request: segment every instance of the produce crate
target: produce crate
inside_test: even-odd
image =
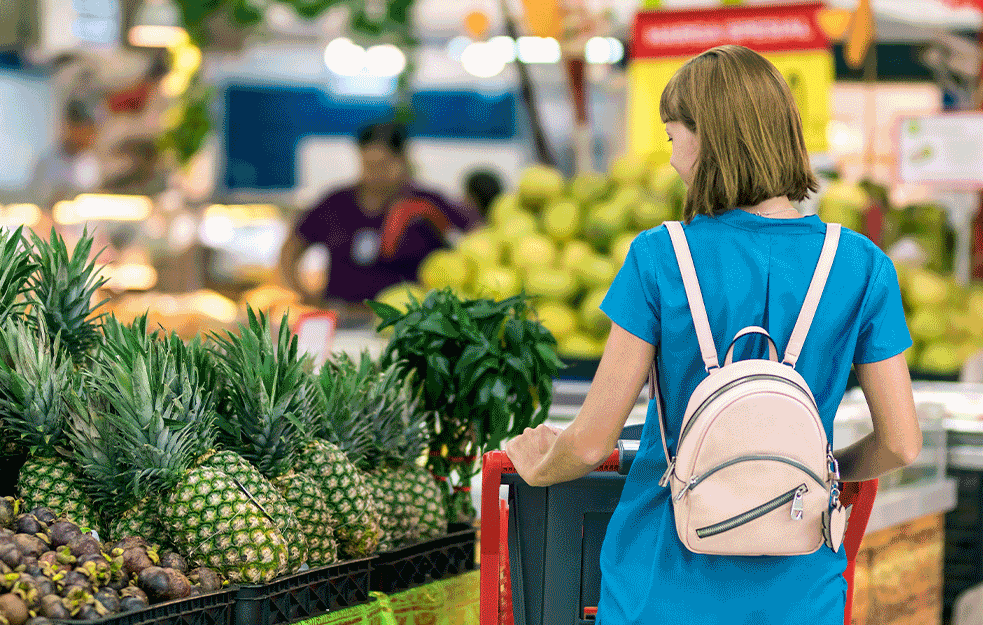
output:
[[[234,588],[192,597],[161,603],[142,610],[110,616],[102,619],[86,622],[92,625],[232,625],[236,591]],[[52,622],[63,624],[77,623],[80,621],[56,620]]]
[[[371,589],[375,591],[391,594],[442,579],[474,570],[475,562],[476,529],[466,524],[450,524],[448,535],[389,552],[378,554],[373,562]]]
[[[287,576],[264,585],[240,586],[235,600],[234,625],[277,625],[294,623],[307,620],[330,612],[366,603],[369,599],[372,559],[366,558],[317,568]]]

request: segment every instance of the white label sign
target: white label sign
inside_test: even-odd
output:
[[[983,188],[983,113],[954,113],[929,116],[907,117],[901,119],[898,137],[898,168],[900,180],[905,183],[928,184],[950,188],[976,189]]]

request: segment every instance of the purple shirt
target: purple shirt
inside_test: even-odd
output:
[[[366,216],[358,206],[355,186],[343,188],[328,195],[300,221],[296,231],[299,236],[311,244],[324,244],[330,252],[330,267],[325,296],[349,302],[359,302],[373,298],[384,288],[404,282],[415,282],[419,265],[430,252],[446,246],[442,231],[449,227],[468,230],[478,225],[481,219],[477,214],[455,205],[435,193],[411,185],[393,199],[384,214],[372,217]],[[429,217],[418,215],[414,208],[424,211]],[[399,203],[408,199],[422,202]]]

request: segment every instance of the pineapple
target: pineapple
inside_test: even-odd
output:
[[[51,341],[43,319],[29,325],[27,320],[9,319],[0,329],[0,410],[5,426],[16,438],[15,442],[28,450],[28,457],[20,471],[18,489],[27,509],[39,506],[48,507],[82,527],[98,530],[91,502],[82,487],[64,444],[68,443],[66,421],[68,409],[65,399],[78,383],[71,361],[63,351],[58,337]]]
[[[24,297],[28,290],[27,284],[36,268],[32,259],[30,250],[22,234],[23,227],[19,227],[13,231],[0,234],[0,324],[4,323],[8,318],[19,316],[26,304]]]
[[[93,295],[107,281],[96,272],[95,261],[89,261],[93,240],[86,228],[71,254],[65,241],[52,229],[49,242],[32,233],[34,242],[33,259],[38,267],[29,284],[33,295],[33,304],[53,335],[59,335],[63,344],[76,364],[82,364],[91,350],[99,344],[100,336],[97,325],[102,315],[93,316],[92,311],[99,308],[106,300],[93,305]]]
[[[107,406],[104,416],[114,437],[120,437],[137,498],[156,497],[159,521],[178,549],[193,562],[216,569],[231,581],[241,583],[266,583],[288,572],[288,545],[270,512],[235,477],[200,462],[215,442],[215,402],[212,392],[203,388],[191,359],[172,334],[170,340],[150,340],[142,347],[127,353],[127,358],[103,358],[85,375],[94,397]]]
[[[299,354],[296,337],[291,334],[286,317],[282,320],[275,344],[269,322],[263,313],[256,314],[249,308],[249,327],[241,326],[238,336],[228,332],[217,340],[222,348],[223,373],[226,378],[223,427],[219,437],[224,446],[240,454],[257,468],[255,483],[261,479],[269,485],[265,491],[283,503],[283,512],[274,513],[276,517],[290,518],[290,529],[284,532],[292,548],[291,557],[297,565],[306,560],[312,567],[329,564],[337,560],[337,546],[334,540],[334,520],[319,485],[310,476],[292,471],[310,428],[303,424],[311,418],[311,399],[314,389],[308,377],[309,360]],[[231,475],[239,475],[238,469],[224,468]]]

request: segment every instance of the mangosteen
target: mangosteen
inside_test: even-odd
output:
[[[11,529],[4,527],[0,529],[0,543],[8,542],[12,541],[12,539],[15,534]]]
[[[211,569],[206,567],[199,567],[191,570],[188,574],[188,578],[191,583],[200,587],[205,592],[211,592],[221,590],[223,586],[223,581],[221,577],[218,573]]]
[[[118,593],[113,589],[104,587],[100,589],[93,595],[96,602],[102,606],[107,610],[107,613],[116,613],[120,612],[120,599]]]
[[[43,616],[52,619],[68,619],[71,615],[65,600],[60,596],[52,594],[41,597],[41,607],[39,613]]]
[[[121,598],[130,597],[136,597],[144,601],[149,603],[149,599],[146,593],[142,589],[135,585],[131,585],[120,591]]]
[[[22,556],[21,562],[25,573],[35,577],[40,576],[42,572],[37,558],[30,556]]]
[[[9,625],[23,625],[27,620],[29,616],[28,607],[24,600],[12,593],[0,594],[0,616],[5,617]]]
[[[41,606],[39,612],[42,616],[52,619],[67,619],[71,616],[65,600],[60,596],[52,594],[41,597]]]
[[[12,526],[18,513],[19,505],[19,501],[11,497],[7,496],[7,497],[0,498],[0,527],[7,528]]]
[[[59,519],[49,526],[48,530],[48,534],[50,538],[52,547],[58,547],[69,544],[70,541],[77,536],[82,535],[80,528],[75,524],[69,521],[63,519]]]
[[[83,573],[76,570],[71,570],[64,573],[58,583],[61,589],[62,596],[68,596],[74,589],[79,588],[85,591],[89,590],[91,587],[90,579]]]
[[[93,621],[99,619],[106,615],[100,614],[95,603],[82,603],[73,615],[73,620],[82,621]]]
[[[37,507],[29,511],[29,512],[35,516],[38,520],[47,525],[50,525],[57,520],[57,516],[51,508],[43,507]]]
[[[164,568],[171,568],[177,570],[183,574],[187,574],[188,566],[186,560],[179,554],[173,551],[169,551],[160,556],[160,566]]]
[[[27,620],[25,625],[54,625],[52,621],[45,617],[41,616],[37,616]]]
[[[111,551],[118,549],[125,551],[131,548],[138,547],[148,548],[149,546],[146,540],[141,537],[135,536],[128,536],[115,543],[111,546]]]
[[[154,563],[148,554],[145,548],[139,547],[133,547],[124,551],[123,556],[123,566],[126,571],[133,575],[138,575],[147,568],[154,566]]]
[[[57,594],[56,585],[52,580],[44,576],[37,576],[35,579],[36,586],[39,596],[43,598],[43,597],[48,595]]]
[[[141,571],[138,576],[138,584],[141,589],[145,591],[148,597],[152,603],[158,603],[166,600],[170,598],[170,588],[169,577],[164,568],[156,566],[150,566]]]
[[[168,582],[170,599],[178,599],[188,597],[191,591],[191,583],[185,575],[176,569],[164,567],[164,570],[168,578]]]
[[[22,552],[15,542],[9,542],[11,543],[0,544],[0,561],[12,569],[15,569],[21,565],[23,556]]]
[[[38,558],[48,550],[48,545],[40,538],[36,535],[19,533],[14,536],[13,540],[23,555],[31,556]]]
[[[120,599],[120,611],[124,613],[137,611],[145,609],[149,607],[149,602],[144,598],[137,596],[126,596]]]
[[[205,593],[204,592],[201,588],[202,587],[193,585],[190,592],[189,597],[196,597],[201,595]]]
[[[70,548],[66,545],[61,545],[55,550],[57,563],[63,565],[72,566],[76,563],[77,559],[71,552]]]
[[[108,582],[111,577],[111,572],[109,562],[104,559],[100,560],[91,560],[80,566],[76,567],[76,570],[86,575],[93,583],[101,586]]]
[[[13,528],[15,532],[33,535],[39,534],[48,528],[44,525],[32,514],[28,513],[17,515]]]
[[[72,554],[77,558],[90,554],[101,554],[102,550],[102,546],[97,539],[90,535],[84,534],[79,534],[69,541],[68,546]]]
[[[109,561],[103,553],[96,553],[92,554],[86,554],[76,559],[76,567],[85,566],[87,563],[92,562],[109,565]]]

